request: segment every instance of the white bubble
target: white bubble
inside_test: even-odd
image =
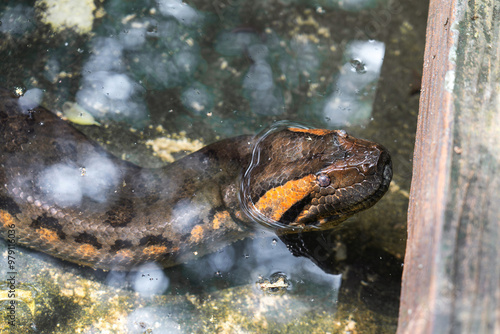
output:
[[[183,51],[185,52],[180,52],[175,54],[173,57],[173,62],[175,63],[176,67],[181,69],[180,70],[183,72],[190,73],[194,72],[198,64],[199,59],[197,54],[191,53],[193,52]]]
[[[154,263],[146,263],[136,268],[132,278],[132,286],[134,290],[144,297],[149,297],[155,295],[161,295],[168,289],[169,285],[169,278],[166,276],[161,267]]]
[[[23,112],[27,112],[27,111],[36,107],[40,105],[41,99],[42,101],[43,92],[42,90],[37,88],[33,88],[25,92],[25,94],[18,99],[18,103]]]
[[[263,61],[268,57],[269,52],[268,47],[262,44],[254,44],[248,47],[248,54],[249,56],[255,63]]]
[[[161,13],[166,16],[170,16],[175,18],[182,23],[188,25],[195,24],[199,17],[199,14],[193,8],[179,0],[160,0],[156,3],[158,3],[158,7]]]
[[[121,70],[123,69],[122,52],[123,54],[123,45],[117,40],[113,38],[98,38],[95,43],[93,47],[92,55],[85,65],[82,72],[84,76],[89,73],[98,71]]]
[[[172,212],[173,218],[178,223],[174,227],[179,229],[179,231],[188,230],[192,229],[196,224],[198,222],[196,218],[200,216],[204,210],[206,211],[209,207],[206,205],[194,204],[188,199],[183,199],[178,202],[175,206]]]
[[[77,205],[81,202],[83,195],[80,179],[81,179],[81,173],[78,168],[62,164],[56,164],[49,167],[38,176],[38,184],[42,191],[53,201],[57,204],[63,207]]]
[[[124,74],[106,71],[97,71],[87,74],[84,78],[82,88],[76,93],[76,102],[83,108],[89,112],[101,118],[106,115],[111,118],[116,117],[143,118],[146,114],[146,106],[138,92],[142,92],[143,88]]]
[[[133,86],[131,81],[126,74],[113,74],[111,73],[103,79],[103,91],[110,99],[117,100],[123,100],[128,99],[133,91]]]
[[[41,190],[48,196],[47,199],[61,206],[74,206],[80,204],[85,195],[94,201],[102,203],[107,201],[109,194],[114,192],[114,188],[119,184],[119,171],[112,161],[105,157],[92,155],[76,165],[71,165],[60,163],[48,167],[38,176],[37,183]]]
[[[284,112],[284,103],[281,89],[274,84],[273,72],[270,65],[265,60],[268,51],[266,46],[257,44],[251,47],[251,55],[255,58],[255,62],[248,71],[243,81],[244,96],[250,101],[250,106],[253,113],[264,115],[278,115]]]
[[[108,100],[106,96],[102,93],[102,89],[98,90],[92,87],[91,85],[87,84],[78,91],[76,95],[76,102],[83,108],[89,112],[93,114],[100,114],[98,113],[104,114],[106,108],[108,104]]]
[[[119,170],[110,159],[100,156],[89,156],[83,163],[83,168],[85,168],[85,173],[81,181],[83,193],[94,200],[101,203],[106,201],[109,193],[119,184]]]
[[[132,28],[130,29],[126,32],[120,35],[120,39],[124,48],[129,50],[133,50],[137,49],[143,45],[145,43],[146,39],[146,27],[144,26],[145,27],[136,28]]]
[[[252,65],[247,73],[243,82],[243,88],[251,90],[268,90],[273,88],[274,84],[271,67],[268,63],[263,62]]]
[[[197,114],[210,112],[213,102],[213,98],[205,85],[199,83],[195,83],[183,91],[181,98],[183,105],[188,109]]]

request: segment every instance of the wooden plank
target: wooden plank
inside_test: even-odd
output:
[[[431,0],[429,14],[422,86],[408,220],[408,239],[403,278],[398,333],[500,333],[500,325],[500,0]]]

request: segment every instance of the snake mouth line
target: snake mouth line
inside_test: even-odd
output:
[[[365,201],[359,204],[363,206],[361,209],[364,209],[369,207],[376,203],[377,201],[383,197],[383,196],[387,191],[390,185],[392,178],[392,166],[389,164],[384,167],[384,170],[382,174],[382,180],[379,187],[377,189],[373,195],[365,200]]]
[[[306,226],[313,228],[316,227],[321,228],[326,226],[330,226],[330,221],[335,221],[335,226],[336,225],[354,214],[369,208],[378,202],[382,198],[389,188],[393,176],[392,163],[389,153],[384,147],[377,145],[380,153],[376,165],[376,171],[373,175],[377,177],[379,181],[375,180],[371,183],[377,186],[372,193],[363,200],[357,203],[353,206],[346,209],[342,209],[328,216],[321,220],[311,221],[311,224]]]

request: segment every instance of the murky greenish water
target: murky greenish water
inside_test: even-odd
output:
[[[18,256],[16,328],[6,325],[8,301],[7,258],[0,267],[2,320],[0,328],[17,333],[390,333],[396,330],[403,257],[406,238],[406,218],[428,2],[392,0],[244,1],[235,0],[185,1],[170,0],[142,1],[39,0],[2,2],[0,6],[0,86],[25,93],[27,106],[41,104],[53,111],[66,111],[74,122],[102,124],[75,126],[118,156],[144,166],[160,166],[173,159],[218,139],[244,134],[255,134],[277,121],[286,120],[321,128],[342,128],[356,136],[379,142],[388,148],[393,158],[394,178],[388,193],[376,206],[353,217],[336,230],[281,238],[263,230],[260,237],[244,239],[198,260],[163,270],[149,263],[130,273],[94,270],[61,261],[23,248]],[[7,246],[1,240],[2,256]]]

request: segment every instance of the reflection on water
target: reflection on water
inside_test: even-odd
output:
[[[335,83],[336,90],[327,98],[323,112],[329,124],[336,126],[340,126],[344,124],[364,124],[370,119],[375,98],[375,88],[379,78],[385,51],[385,47],[384,43],[375,41],[355,41],[348,44],[345,51],[344,58],[346,62],[339,73]]]
[[[160,123],[167,133],[185,132],[185,140],[203,138],[205,143],[235,135],[252,134],[278,120],[299,121],[319,127],[350,127],[348,131],[387,145],[394,159],[394,181],[403,191],[391,188],[386,198],[372,210],[347,223],[346,228],[319,235],[277,236],[260,230],[254,239],[244,239],[203,257],[191,254],[196,260],[165,270],[148,263],[128,273],[95,271],[55,260],[51,257],[23,249],[17,260],[19,279],[37,287],[34,328],[28,311],[18,308],[19,332],[109,332],[152,333],[225,332],[341,332],[386,333],[395,331],[402,254],[404,250],[406,199],[403,195],[409,184],[415,111],[418,99],[411,96],[409,84],[420,71],[426,13],[426,2],[307,0],[239,2],[219,0],[212,2],[171,0],[131,2],[113,1],[99,2],[91,20],[92,34],[86,34],[75,25],[58,26],[53,5],[49,15],[42,15],[45,1],[28,2],[10,1],[0,4],[0,82],[12,91],[17,87],[27,92],[20,100],[24,111],[40,103],[57,112],[67,109],[68,103],[92,114],[101,127],[81,127],[83,131],[135,161],[149,163],[152,155],[143,144],[165,133],[155,130]],[[76,166],[47,162],[44,171],[32,178],[25,174],[19,182],[32,181],[61,206],[74,206],[84,198],[92,199],[93,206],[103,205],[102,192],[111,192],[123,185],[115,177],[120,171],[104,157],[89,157]],[[177,229],[193,229],[194,217],[204,209],[181,202],[171,210],[180,222]],[[137,184],[159,182],[150,174],[138,177]],[[169,188],[178,189],[178,180],[170,180]],[[0,265],[0,277],[6,277],[5,267]],[[212,200],[200,192],[201,202]],[[66,18],[75,13],[59,12]],[[1,239],[2,251],[7,246]]]

